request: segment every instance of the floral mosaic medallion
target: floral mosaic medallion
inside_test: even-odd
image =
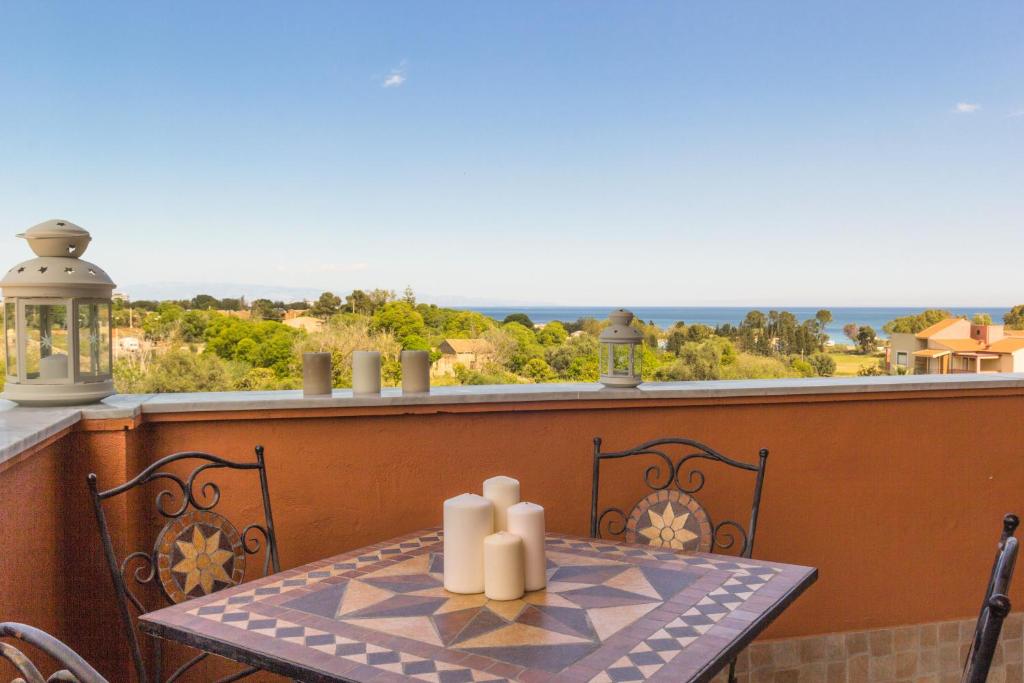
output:
[[[237,529],[223,516],[210,511],[192,510],[170,521],[158,535],[154,552],[160,584],[168,599],[177,603],[241,583],[245,570],[245,552]]]
[[[710,552],[713,535],[710,519],[703,507],[691,496],[676,490],[668,491],[655,491],[643,499],[633,508],[627,521],[625,537],[626,542],[642,544],[667,549]]]

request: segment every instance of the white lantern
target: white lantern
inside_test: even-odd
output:
[[[600,382],[606,386],[619,387],[637,387],[642,381],[642,349],[643,335],[630,324],[634,317],[632,312],[620,308],[608,316],[611,322],[599,335],[600,347],[599,366],[601,370]]]
[[[4,348],[6,363],[5,389],[1,397],[25,405],[72,405],[96,402],[115,393],[112,378],[111,299],[114,283],[99,267],[79,259],[92,239],[87,231],[67,221],[51,220],[35,226],[18,236],[26,239],[37,258],[17,264],[0,281],[3,298]]]

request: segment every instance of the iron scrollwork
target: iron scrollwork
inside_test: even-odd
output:
[[[257,445],[255,462],[234,462],[212,454],[191,451],[173,454],[157,460],[133,478],[111,489],[99,491],[96,474],[87,477],[103,547],[118,599],[122,625],[129,639],[133,663],[139,680],[150,680],[130,608],[143,615],[147,610],[142,598],[127,586],[164,582],[163,569],[158,569],[157,557],[165,558],[175,544],[159,540],[171,525],[186,525],[190,523],[213,523],[216,518],[228,524],[221,529],[234,528],[214,510],[221,501],[221,486],[212,480],[200,481],[204,474],[214,469],[255,470],[258,475],[263,506],[263,520],[247,525],[233,542],[240,557],[264,552],[263,574],[280,571],[262,447]],[[169,521],[158,537],[158,547],[149,552],[137,551],[128,554],[118,563],[102,502],[152,482],[160,482],[166,485],[156,493],[154,502],[157,513]],[[177,473],[167,468],[180,461],[200,462],[186,475]],[[170,679],[175,679],[204,657],[200,656],[183,665]],[[159,654],[157,650],[153,670],[159,679]],[[236,582],[242,577],[233,575],[232,579]],[[238,571],[244,575],[244,563]],[[235,680],[237,674],[228,678]],[[165,589],[164,597],[169,599]]]
[[[601,438],[594,438],[594,465],[591,510],[591,535],[598,538],[606,536],[625,536],[627,515],[622,509],[612,507],[598,510],[599,480],[601,461],[637,456],[653,456],[658,460],[644,469],[643,481],[652,492],[674,489],[689,497],[703,490],[707,480],[704,470],[697,466],[699,461],[704,460],[755,473],[754,497],[750,523],[747,527],[733,520],[725,520],[712,527],[712,550],[732,550],[748,558],[752,551],[768,450],[760,450],[758,465],[732,459],[699,442],[687,438],[674,437],[649,441],[629,450],[613,452],[601,451]],[[685,451],[674,460],[666,451],[665,446],[681,446]]]

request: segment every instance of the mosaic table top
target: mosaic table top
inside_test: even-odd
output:
[[[305,681],[423,681],[435,683],[575,681],[601,683],[615,681],[704,681],[710,678],[816,579],[816,569],[708,554],[681,554],[660,549],[551,534],[547,537],[548,587],[513,601],[492,601],[481,595],[455,595],[442,588],[443,557],[441,532],[433,528],[201,597],[142,617],[142,628],[150,633]]]

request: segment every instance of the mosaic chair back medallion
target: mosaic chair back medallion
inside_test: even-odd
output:
[[[603,451],[600,437],[594,440],[590,535],[595,538],[618,538],[627,542],[686,552],[730,552],[749,559],[753,551],[768,451],[761,448],[757,464],[734,460],[699,442],[681,437],[670,437],[652,440],[622,451]],[[700,466],[714,464],[730,469],[753,473],[750,520],[746,524],[730,519],[715,520],[696,496],[705,488],[708,478]],[[642,483],[649,493],[636,502],[628,512],[622,507],[612,506],[601,507],[601,473],[605,463],[616,460],[637,460],[643,464]],[[616,488],[623,488],[622,473],[616,472]]]
[[[209,453],[185,452],[170,455],[156,461],[130,480],[107,490],[100,490],[97,476],[90,473],[88,480],[104,553],[110,570],[123,628],[128,639],[133,664],[140,682],[162,681],[163,654],[159,640],[153,639],[151,663],[147,667],[135,622],[137,617],[166,604],[177,604],[240,584],[246,579],[246,570],[260,569],[262,576],[281,571],[268,490],[263,448],[257,445],[255,462],[235,462]],[[150,550],[137,550],[117,558],[104,504],[115,498],[147,494],[147,489],[157,489],[153,506],[155,523],[162,525]],[[218,510],[222,495],[221,484],[212,478],[218,473],[229,479],[248,478],[258,483],[263,508],[241,529]],[[205,658],[207,653],[195,654],[166,679],[175,680]],[[231,501],[244,510],[252,488],[239,485],[239,497]],[[262,566],[249,566],[248,557],[262,556]],[[251,669],[230,675],[229,680],[236,680],[257,670]]]

